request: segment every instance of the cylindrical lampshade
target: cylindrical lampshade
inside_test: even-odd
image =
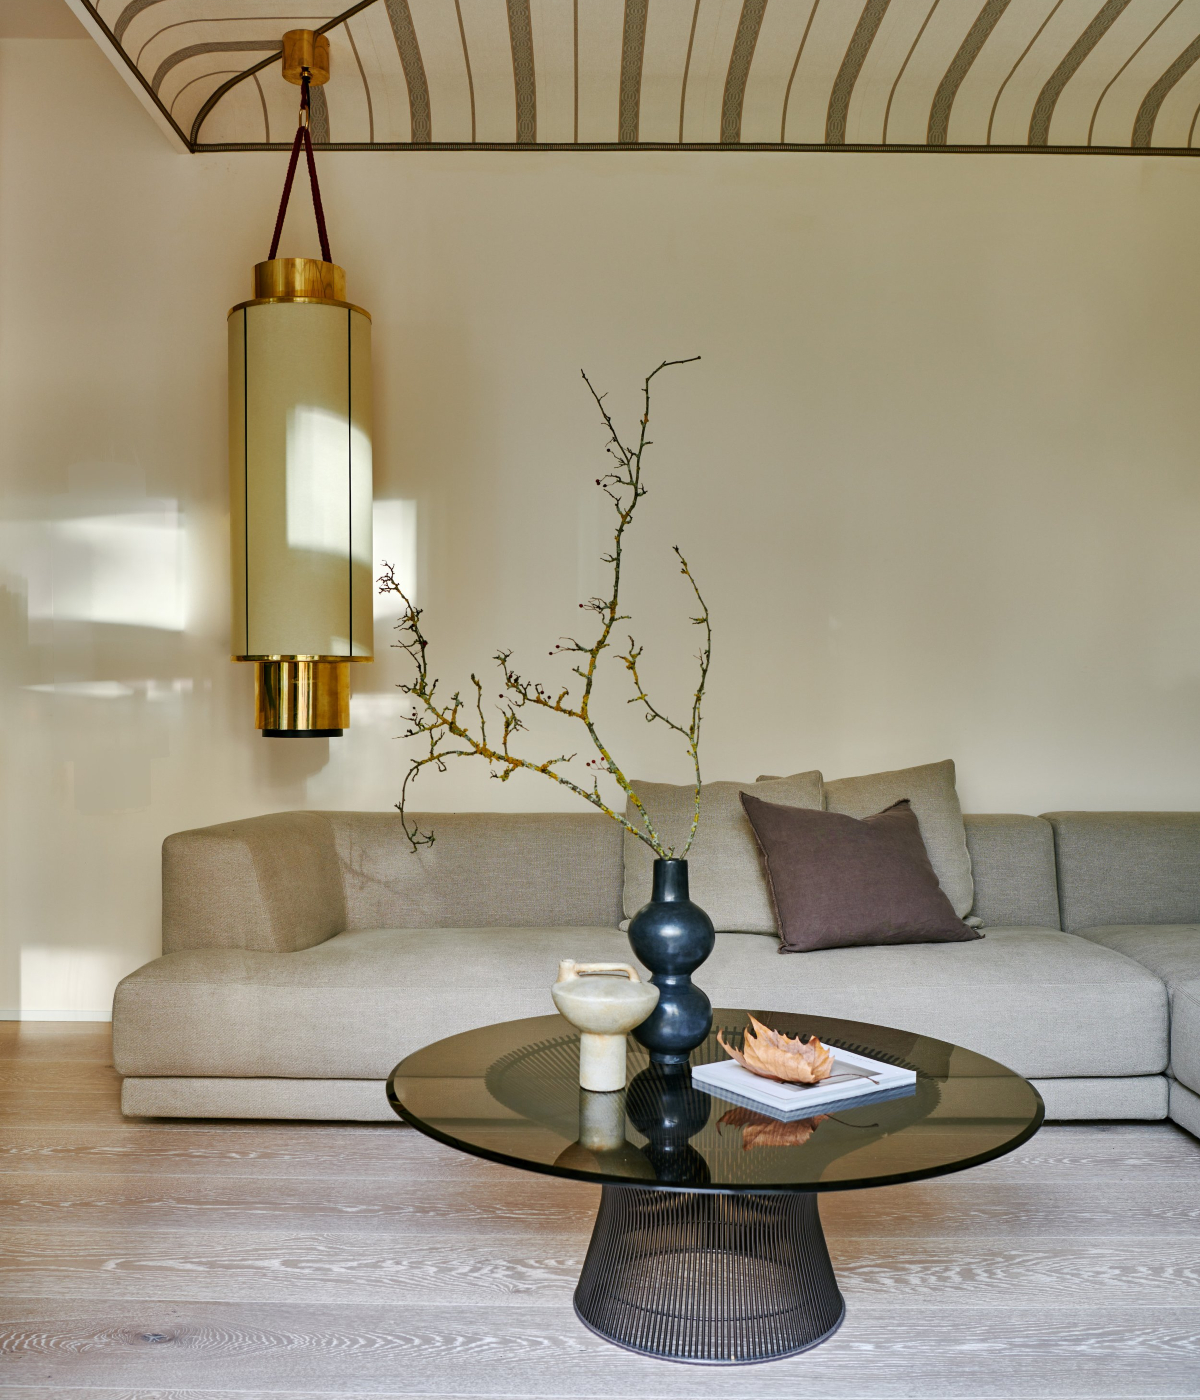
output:
[[[255,267],[256,298],[232,309],[229,320],[233,652],[236,660],[258,662],[259,725],[267,735],[336,734],[349,722],[345,662],[372,660],[372,514],[370,317],[344,300],[344,273],[332,264],[306,259],[277,259]],[[278,698],[296,694],[298,661],[313,700],[289,704]]]

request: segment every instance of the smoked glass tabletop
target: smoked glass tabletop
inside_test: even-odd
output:
[[[810,1117],[782,1119],[693,1085],[690,1070],[672,1072],[651,1065],[644,1049],[629,1036],[627,1089],[598,1095],[578,1087],[578,1033],[558,1014],[496,1024],[436,1041],[402,1060],[388,1081],[388,1096],[398,1114],[414,1128],[463,1152],[526,1170],[612,1185],[730,1191],[822,1191],[882,1185],[931,1177],[986,1162],[1016,1148],[1035,1133],[1045,1115],[1040,1095],[1026,1080],[994,1060],[949,1043],[886,1027],[825,1017],[765,1011],[749,1014],[789,1036],[817,1034],[825,1044],[916,1071],[916,1084],[901,1097],[814,1111]],[[693,1066],[727,1059],[715,1035],[738,1046],[749,1021],[746,1011],[716,1009],[711,1035],[691,1056]]]

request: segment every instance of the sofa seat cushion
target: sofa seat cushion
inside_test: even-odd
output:
[[[1167,986],[1171,1008],[1171,1073],[1194,1092],[1200,1092],[1200,924],[1135,925],[1127,924],[1088,927],[1078,930],[1079,936],[1134,959],[1155,973]]]
[[[829,949],[794,958],[777,958],[773,942],[762,937],[744,940],[756,946],[754,959],[718,935],[715,952],[695,976],[716,1004],[806,1011],[904,1028],[956,1043],[998,1060],[1027,1077],[1052,1078],[1161,1074],[1167,1063],[1168,1013],[1165,987],[1160,979],[1127,957],[1053,929],[988,927],[983,939],[971,942]]]
[[[315,947],[287,955],[226,950],[192,950],[165,955],[123,979],[115,991],[113,1019],[114,1065],[125,1075],[384,1079],[401,1058],[432,1041],[492,1022],[552,1013],[551,990],[559,960],[632,962],[627,936],[613,927],[490,928],[379,929],[344,932]]]
[[[549,1013],[550,991],[559,959],[631,961],[627,938],[614,928],[366,930],[345,933],[294,954],[194,949],[165,955],[122,980],[114,1001],[114,1064],[125,1075],[382,1079],[403,1056],[436,1039],[490,1022]],[[1167,1062],[1167,993],[1160,978],[1120,953],[1057,930],[989,928],[985,938],[973,942],[833,949],[782,959],[775,937],[724,933],[696,979],[716,1005],[815,1013],[890,1025],[960,1043],[1036,1078],[1161,1074]]]

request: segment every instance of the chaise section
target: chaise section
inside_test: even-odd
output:
[[[1185,925],[1121,925],[1080,929],[1079,935],[1098,945],[1115,950],[1145,966],[1166,984],[1171,1011],[1170,1052],[1170,1072],[1193,1092],[1200,1093],[1200,924]]]
[[[1145,966],[1162,980],[1167,989],[1170,1008],[1170,1072],[1176,1082],[1171,1085],[1171,1116],[1192,1132],[1200,1132],[1200,1014],[1200,813],[1051,813],[1046,817],[1055,830],[1064,926],[1097,945],[1117,951]]]

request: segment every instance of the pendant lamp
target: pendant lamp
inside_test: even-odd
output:
[[[332,263],[308,125],[310,85],[329,80],[329,48],[326,36],[299,29],[283,36],[283,76],[301,87],[300,116],[269,256],[254,268],[254,297],[229,312],[229,403],[232,563],[232,628],[234,661],[256,663],[256,726],[266,737],[329,737],[341,735],[349,722],[349,663],[373,660],[372,611],[371,319],[367,312],[346,300],[344,269]],[[276,257],[301,146],[305,150],[322,259]]]

